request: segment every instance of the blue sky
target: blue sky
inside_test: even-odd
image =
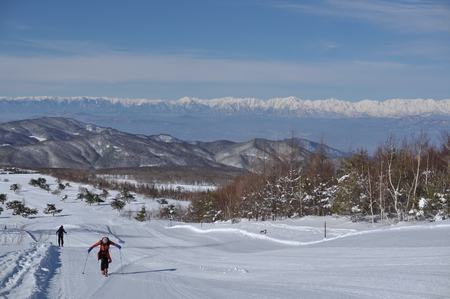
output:
[[[394,98],[431,98],[437,100],[450,99],[450,1],[394,0],[390,1],[374,0],[363,1],[349,0],[304,1],[252,0],[165,0],[97,1],[0,0],[0,96],[95,96],[176,100],[185,96],[209,99],[228,96],[267,99],[278,97],[296,96],[301,99],[318,100],[333,98],[353,102],[368,99],[381,101]]]

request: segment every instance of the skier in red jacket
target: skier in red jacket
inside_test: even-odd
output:
[[[103,237],[102,239],[93,245],[88,249],[88,253],[95,247],[96,247],[100,245],[100,250],[97,255],[99,261],[100,259],[101,261],[101,270],[103,275],[107,275],[108,273],[108,267],[112,260],[109,253],[109,249],[110,245],[112,245],[120,249],[121,249],[121,246],[111,241],[110,241],[108,237]]]

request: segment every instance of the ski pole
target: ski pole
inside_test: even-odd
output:
[[[68,247],[70,247],[70,244],[68,235],[66,234],[67,239]]]
[[[89,254],[89,252],[88,252],[86,257],[85,264],[84,265],[82,274],[84,274],[85,269],[87,262]]]
[[[122,274],[124,274],[123,269],[123,265],[122,258],[121,249],[119,249],[120,254],[121,266],[122,270]]]

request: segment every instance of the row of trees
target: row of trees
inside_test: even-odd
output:
[[[157,213],[153,213],[153,211],[149,211],[145,205],[142,205],[140,210],[136,214],[134,217],[135,220],[142,222],[151,220],[152,216],[159,219],[164,219],[175,220],[178,215],[179,217],[180,212],[184,212],[186,214],[180,206],[176,206],[173,204],[169,204],[166,199],[159,199],[158,202],[160,205],[159,211]],[[129,211],[121,215],[125,217],[128,215],[129,219],[133,213],[129,213],[132,211]],[[176,219],[181,221],[181,218]]]
[[[446,131],[442,135],[442,143],[438,146],[432,145],[426,134],[422,133],[409,139],[399,140],[394,136],[389,137],[383,144],[379,145],[373,157],[364,150],[355,151],[349,158],[328,159],[322,146],[314,153],[304,158],[294,153],[285,153],[257,168],[243,177],[236,178],[232,183],[214,192],[210,192],[198,197],[192,202],[187,219],[191,221],[211,221],[244,218],[259,220],[270,220],[311,215],[329,215],[334,213],[355,218],[371,216],[372,221],[402,221],[421,218],[433,219],[440,218],[447,218],[449,214],[450,186],[450,135]]]
[[[88,205],[105,203],[110,194],[105,188],[99,194],[95,192],[95,189],[90,190],[84,187],[79,186],[76,199],[83,201]],[[6,201],[6,209],[13,210],[13,215],[18,215],[27,218],[38,213],[38,210],[26,206],[25,199],[21,201],[17,200],[7,202],[7,194],[0,194],[0,203],[4,205]],[[125,187],[123,187],[109,203],[112,208],[122,213],[127,204],[136,200],[133,194]],[[60,178],[56,178],[57,188],[52,191],[45,178],[40,177],[37,179],[30,179],[28,184],[31,186],[40,188],[55,195],[60,195],[60,192],[70,185],[69,183],[63,184]],[[161,204],[159,212],[154,215],[159,218],[168,218],[172,219],[177,214],[178,208],[171,204],[169,205],[166,199],[160,199],[157,201]],[[127,211],[126,215],[136,214],[135,219],[141,221],[150,220],[150,219],[154,211],[147,211],[145,206],[142,206],[141,210],[138,212]],[[55,215],[61,213],[63,209],[57,209],[54,204],[47,204],[47,206],[42,213]],[[22,185],[15,183],[10,186],[10,190],[21,195]],[[63,201],[68,198],[66,194],[60,198]],[[97,187],[102,185],[97,182]],[[0,207],[0,213],[4,210]]]
[[[6,201],[6,209],[12,210],[12,215],[19,215],[25,218],[27,218],[32,215],[36,215],[39,211],[35,208],[31,208],[27,206],[24,198],[22,201],[18,200],[15,200],[7,202],[7,194],[0,194],[0,203],[4,205]],[[40,177],[37,179],[32,179],[28,182],[30,186],[38,187],[50,193],[50,187],[47,183],[45,178]],[[62,209],[57,209],[55,204],[47,204],[47,207],[42,212],[46,214],[52,214],[53,216],[62,212]],[[15,183],[10,186],[10,190],[18,194],[22,193],[21,192],[22,187],[19,183]],[[66,186],[59,182],[58,186],[58,190],[63,190]],[[0,206],[0,213],[3,212],[3,208]]]
[[[226,172],[220,172],[220,169],[206,169],[207,174],[202,174],[200,169],[193,167],[186,168],[180,167],[163,168],[162,170],[158,168],[143,168],[136,169],[82,169],[78,170],[56,169],[41,169],[39,173],[50,175],[64,181],[69,181],[92,186],[99,190],[103,189],[120,191],[125,189],[151,199],[164,198],[170,198],[187,201],[190,201],[197,196],[196,192],[186,192],[175,185],[177,181],[193,185],[201,184],[208,185],[224,185],[232,180],[233,175]],[[189,172],[190,168],[194,168],[194,173]],[[156,185],[169,185],[164,188]],[[235,171],[234,173],[243,173]]]
[[[38,213],[38,211],[35,207],[34,209],[27,206],[26,207],[25,201],[14,200],[6,203],[6,209],[9,209],[13,211],[12,214],[15,215],[19,215],[25,218],[27,218],[32,215],[34,215]],[[56,213],[57,214],[62,212],[62,209],[57,209],[54,204],[47,204],[47,207],[42,211],[46,214],[52,214],[54,217]],[[0,206],[0,212],[4,211],[3,210]]]

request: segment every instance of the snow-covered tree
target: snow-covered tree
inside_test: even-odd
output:
[[[147,215],[147,211],[145,205],[142,205],[141,209],[134,218],[138,221],[142,222],[147,220],[148,219]]]
[[[116,197],[114,197],[110,204],[112,208],[118,210],[120,213],[126,205],[126,202]]]
[[[37,214],[38,212],[38,210],[36,209],[32,209],[26,206],[25,205],[23,202],[16,200],[15,201],[7,202],[6,204],[6,208],[9,209],[13,210],[13,215],[20,215],[25,218],[27,218],[31,215]]]
[[[62,212],[62,209],[57,209],[55,206],[55,204],[47,204],[47,206],[44,210],[43,212],[46,214],[53,214],[51,215],[56,216],[54,215]]]

